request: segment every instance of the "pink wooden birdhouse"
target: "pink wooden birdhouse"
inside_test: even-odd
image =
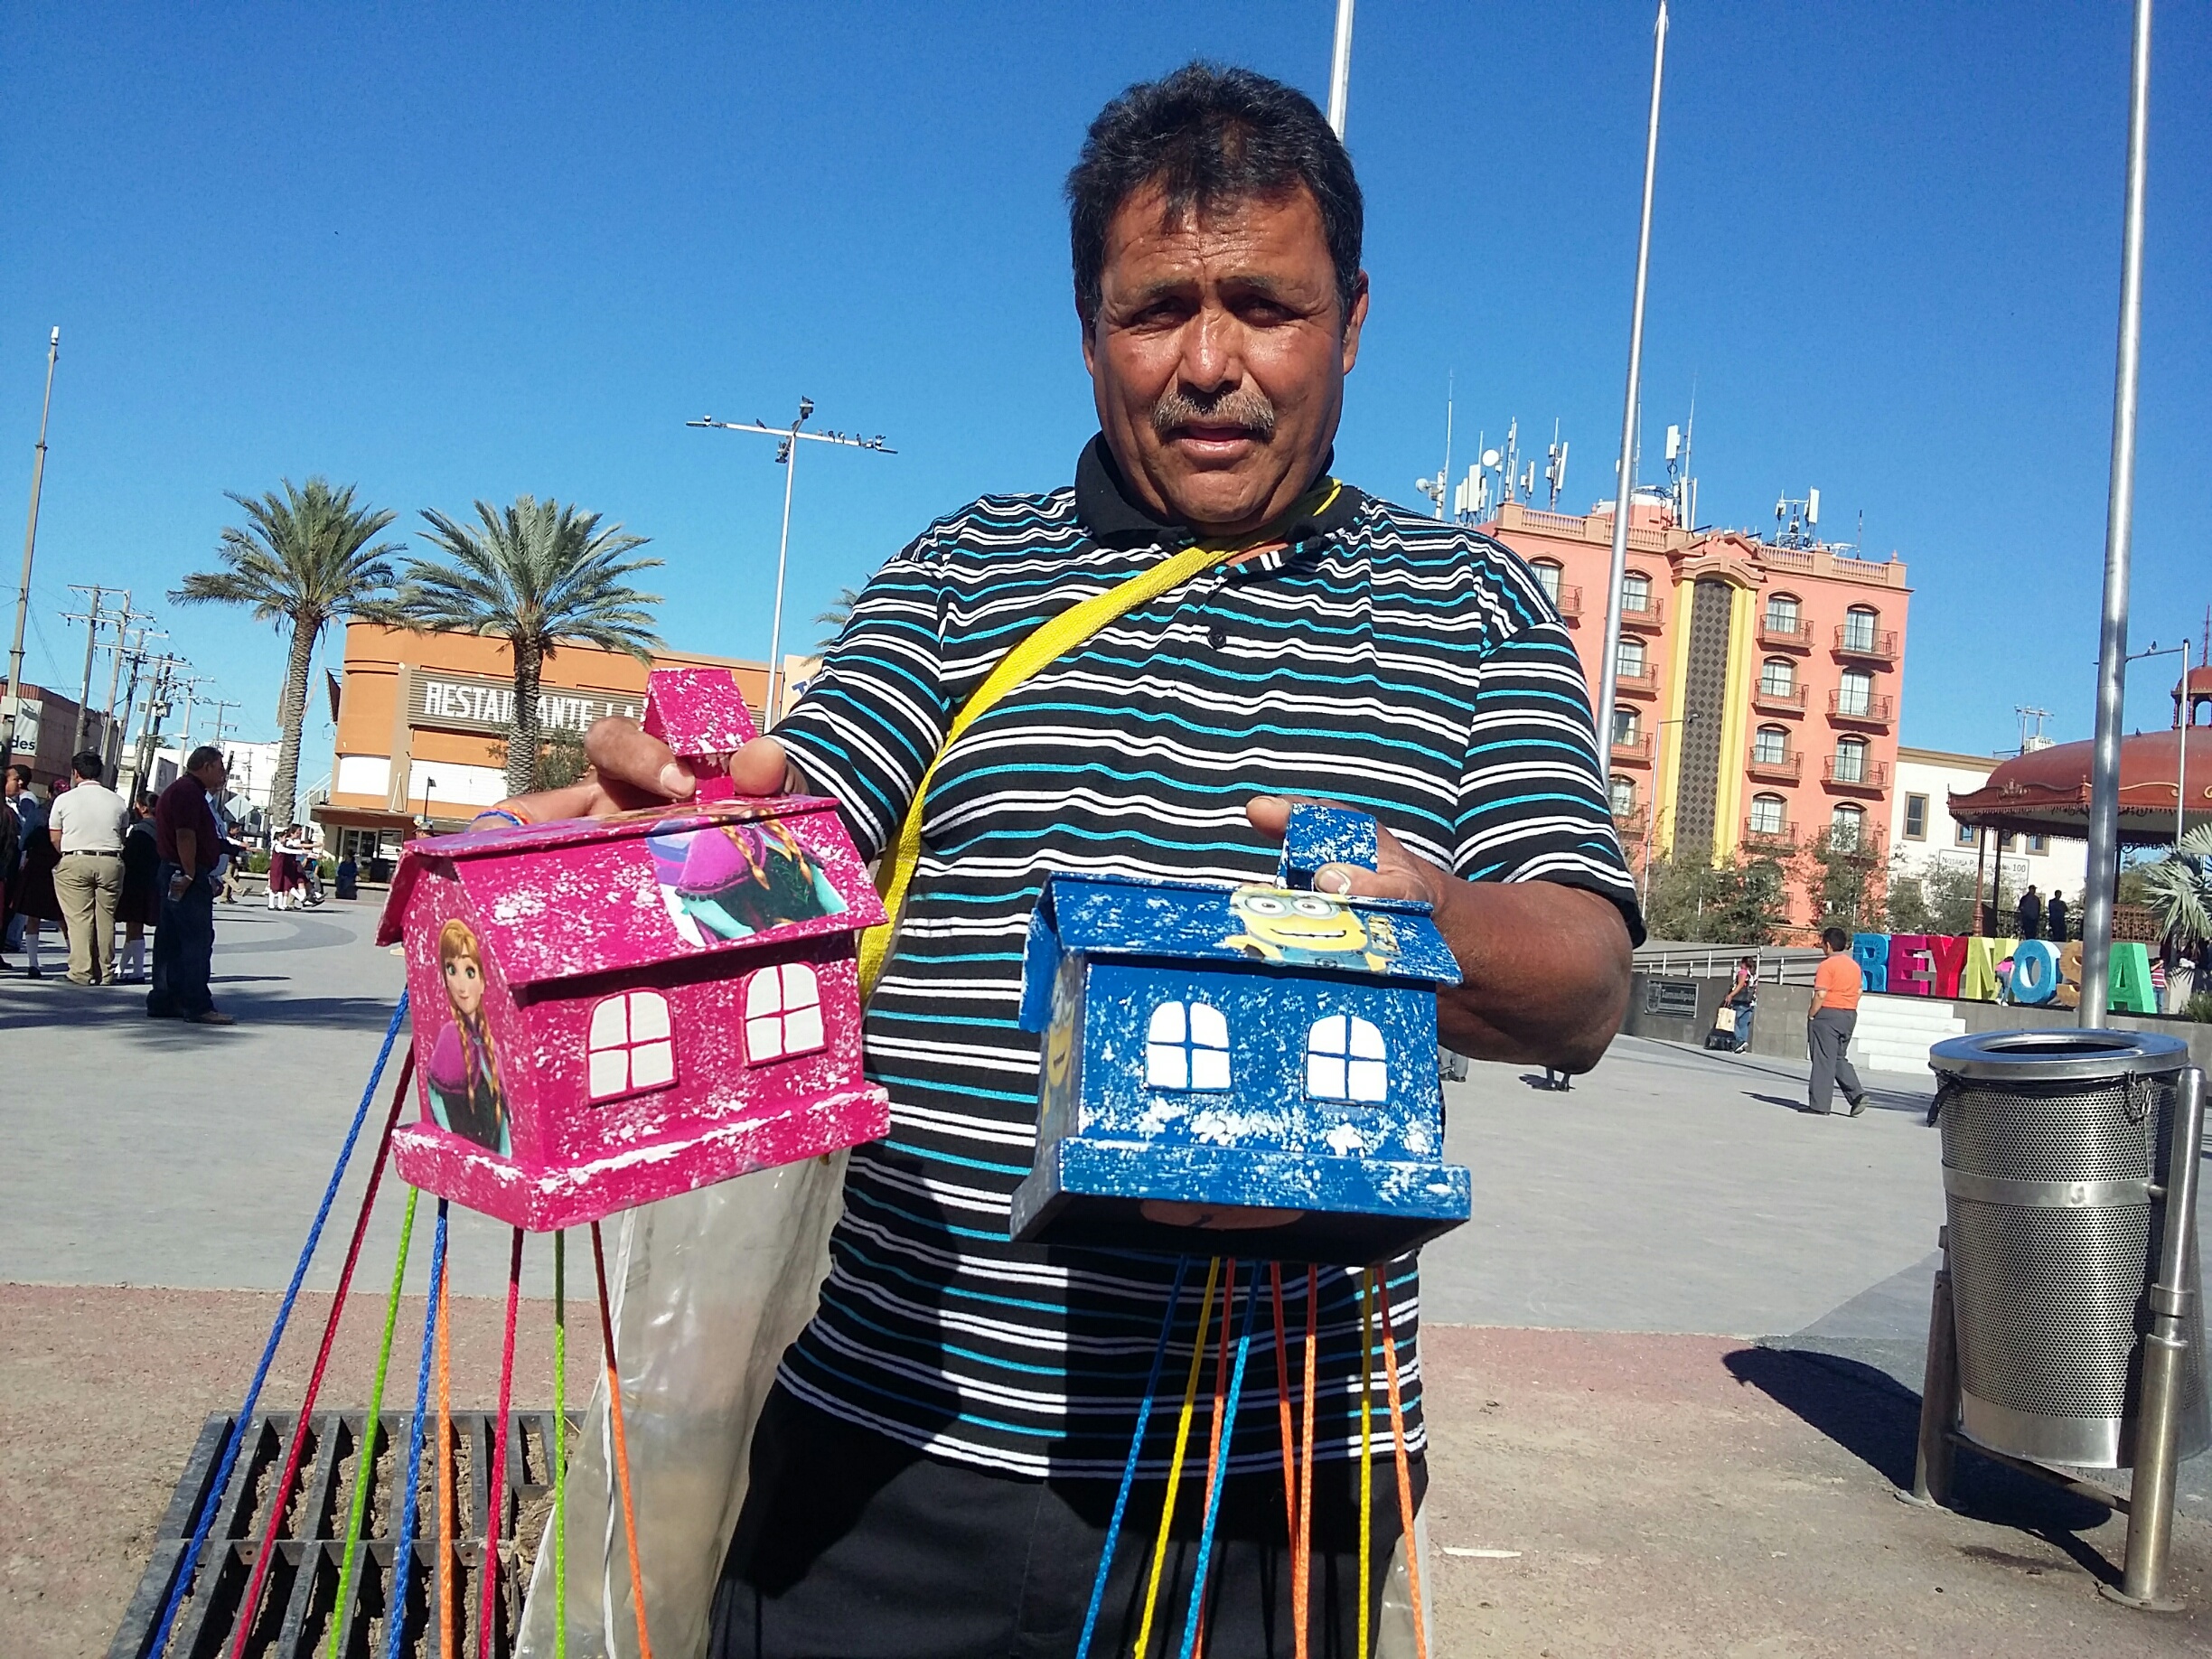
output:
[[[408,1182],[532,1231],[570,1226],[749,1172],[850,1147],[888,1131],[888,1097],[863,1079],[857,952],[859,933],[884,919],[878,897],[830,801],[799,796],[736,800],[717,758],[756,735],[726,670],[653,671],[646,725],[691,764],[702,782],[698,804],[422,839],[406,848],[380,925],[379,942],[405,942],[420,1118],[394,1134],[396,1167]]]

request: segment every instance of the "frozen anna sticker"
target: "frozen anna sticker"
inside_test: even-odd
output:
[[[432,1113],[440,1127],[502,1156],[511,1156],[509,1119],[504,1091],[498,1073],[496,1051],[485,1008],[486,980],[481,944],[469,924],[456,918],[445,923],[438,938],[438,963],[450,1016],[432,1046],[426,1072]]]
[[[783,924],[844,914],[848,906],[816,859],[783,822],[774,820],[660,830],[648,842],[663,900],[680,934],[693,946],[748,937]]]

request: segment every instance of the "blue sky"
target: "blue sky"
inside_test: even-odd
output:
[[[807,644],[813,614],[929,520],[976,493],[1060,483],[1093,425],[1072,318],[1059,184],[1091,115],[1117,89],[1198,54],[1245,62],[1323,95],[1334,7],[1326,0],[1196,5],[764,7],[7,6],[0,126],[0,530],[22,523],[48,326],[63,327],[26,672],[73,686],[82,643],[60,619],[71,581],[127,585],[242,712],[244,736],[273,736],[279,641],[248,620],[158,602],[238,514],[223,496],[323,472],[417,525],[417,510],[535,492],[581,501],[652,539],[671,644],[764,655],[782,482],[768,440],[685,429],[689,417],[783,419],[804,392],[826,425],[889,435],[896,457],[808,450],[801,459],[786,638]],[[1769,528],[1776,495],[1822,489],[1824,530],[1910,560],[1915,588],[1903,731],[1908,743],[1986,752],[2017,742],[2014,704],[2041,704],[2058,738],[2088,734],[2110,433],[2127,46],[2124,5],[1686,4],[1673,14],[1648,326],[1645,454],[1695,396],[1703,518]],[[1339,473],[1401,501],[1440,459],[1446,375],[1457,375],[1462,467],[1473,436],[1517,416],[1538,454],[1556,418],[1573,446],[1567,500],[1579,509],[1607,490],[1619,417],[1651,14],[1638,4],[1368,5],[1355,42],[1348,137],[1366,192],[1374,307],[1339,445]],[[2195,634],[2212,592],[2199,506],[2212,427],[2212,20],[2170,5],[2157,32],[2133,639]],[[2171,660],[2134,672],[2130,720],[2162,726]],[[328,726],[314,718],[306,776],[327,765]]]

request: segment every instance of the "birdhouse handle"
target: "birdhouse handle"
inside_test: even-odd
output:
[[[1373,815],[1347,809],[1298,802],[1289,809],[1278,874],[1278,884],[1285,888],[1310,889],[1316,873],[1328,864],[1346,864],[1371,870],[1377,868],[1379,854],[1379,829]]]
[[[653,670],[648,676],[644,731],[663,740],[693,771],[697,783],[695,799],[703,801],[727,800],[736,793],[722,757],[756,738],[759,734],[732,673],[721,669]]]

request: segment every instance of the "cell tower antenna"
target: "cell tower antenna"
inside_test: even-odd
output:
[[[2050,740],[2044,734],[2043,722],[2049,717],[2051,711],[2032,706],[2015,706],[2014,712],[2019,717],[2020,739],[2019,753],[2023,755],[2049,746]],[[2034,722],[2034,732],[2028,730],[2030,719]]]

